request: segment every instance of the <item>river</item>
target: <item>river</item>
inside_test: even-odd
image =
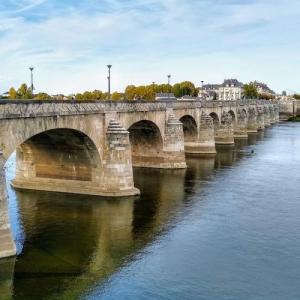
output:
[[[250,137],[248,141],[240,141],[233,147],[218,148],[218,156],[207,158],[187,158],[188,170],[156,170],[134,169],[135,183],[142,193],[140,198],[111,199],[40,192],[16,192],[8,186],[10,213],[18,250],[17,258],[0,261],[0,300],[85,299],[116,299],[168,299],[239,300],[243,299],[300,300],[300,123],[282,123]],[[12,179],[14,172],[14,158],[7,163],[7,178]]]

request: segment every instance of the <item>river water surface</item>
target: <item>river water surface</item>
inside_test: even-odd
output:
[[[210,300],[275,299],[300,300],[300,124],[283,123],[239,143],[233,148],[218,148],[218,156],[210,158],[188,158],[188,170],[178,171],[135,169],[135,183],[142,193],[141,198],[114,199],[35,192],[16,192],[9,187],[9,197],[10,213],[18,249],[18,258],[0,261],[0,300],[55,299],[146,299],[199,299]],[[7,163],[7,178],[12,179],[14,171],[14,159]]]

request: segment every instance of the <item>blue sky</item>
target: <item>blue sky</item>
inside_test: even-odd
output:
[[[127,84],[147,84],[153,82],[167,82],[167,74],[172,74],[172,82],[190,80],[200,86],[201,79],[208,83],[220,83],[225,78],[237,78],[244,82],[255,80],[266,82],[278,92],[284,90],[300,92],[300,0],[294,0],[128,0],[0,0],[0,56],[1,60],[0,77],[0,91],[3,92],[9,88],[30,80],[28,67],[32,65],[36,68],[35,73],[37,91],[45,91],[49,93],[67,93],[98,89],[107,90],[107,75],[106,64],[112,64],[112,90],[123,90]]]

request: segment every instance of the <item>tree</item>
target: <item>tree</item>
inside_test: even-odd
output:
[[[123,96],[121,93],[115,92],[114,92],[111,97],[112,100],[114,101],[118,101],[122,100]]]
[[[244,96],[247,98],[253,98],[253,99],[258,97],[258,93],[257,88],[255,84],[255,83],[250,82],[249,84],[245,84],[244,87]]]
[[[19,88],[17,92],[19,98],[22,99],[32,99],[33,97],[33,95],[31,90],[25,83],[23,84],[19,87]]]
[[[18,97],[17,91],[12,87],[11,87],[9,91],[9,99],[17,99]]]
[[[82,96],[83,100],[93,100],[94,98],[94,96],[92,92],[87,91],[85,92],[84,92]]]
[[[77,93],[75,96],[75,99],[78,100],[83,100],[83,95],[81,93]]]
[[[130,85],[126,87],[125,91],[125,95],[126,99],[131,100],[135,100],[136,96],[136,87],[134,85]]]
[[[93,97],[95,100],[99,100],[104,99],[103,96],[103,92],[99,90],[94,90],[93,93]]]
[[[179,98],[183,96],[180,83],[177,83],[173,85],[172,89],[172,93],[173,93],[175,97]]]
[[[300,94],[294,94],[294,96],[293,97],[298,100],[300,100]]]
[[[39,93],[33,98],[36,100],[50,100],[51,98],[51,96],[46,93]]]

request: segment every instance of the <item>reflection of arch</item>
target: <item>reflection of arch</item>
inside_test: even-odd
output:
[[[145,158],[153,158],[157,157],[159,153],[163,150],[163,141],[161,133],[157,125],[151,121],[145,120],[134,123],[129,129],[131,146],[132,148],[133,165],[139,165],[143,162],[145,165]]]
[[[219,128],[220,122],[219,116],[215,113],[213,112],[211,113],[210,114],[211,118],[212,117],[215,130]]]
[[[185,142],[195,142],[197,139],[198,134],[197,125],[195,120],[192,116],[186,115],[179,120],[183,123],[183,127],[184,137]]]
[[[61,128],[62,129],[54,129],[43,132],[33,136],[21,144],[17,149],[17,174],[15,182],[25,179],[27,180],[36,179],[55,179],[68,180],[93,181],[96,169],[100,170],[101,166],[100,156],[96,146],[88,136],[77,130]]]

